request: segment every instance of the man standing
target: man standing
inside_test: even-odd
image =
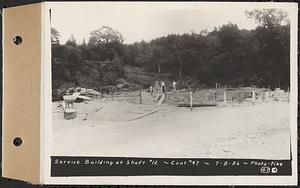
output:
[[[164,94],[165,94],[166,88],[165,87],[165,83],[163,82],[161,82],[161,90],[163,93]]]
[[[176,91],[176,83],[177,82],[173,81],[173,90]]]
[[[153,97],[153,87],[150,85],[149,89],[151,97],[152,95]]]

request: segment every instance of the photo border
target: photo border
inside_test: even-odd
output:
[[[290,103],[291,131],[291,140],[292,164],[292,176],[276,176],[272,177],[256,176],[251,177],[245,176],[241,177],[239,176],[221,177],[217,176],[183,177],[175,176],[131,177],[122,177],[118,176],[114,177],[79,177],[57,178],[50,177],[50,156],[51,140],[49,144],[52,133],[51,129],[52,125],[51,111],[49,107],[49,102],[51,105],[51,88],[48,83],[51,83],[51,63],[45,63],[51,61],[51,55],[47,49],[51,46],[49,35],[51,33],[45,32],[43,48],[44,56],[42,61],[44,66],[42,69],[42,87],[43,85],[42,92],[45,96],[41,102],[42,108],[43,110],[41,115],[42,119],[41,138],[41,144],[45,145],[44,150],[41,150],[41,156],[44,156],[40,164],[45,164],[41,172],[46,172],[42,181],[48,184],[87,184],[120,185],[200,185],[296,185],[297,183],[297,132],[297,107],[298,99],[297,64],[297,25],[298,21],[297,12],[298,5],[294,3],[291,7],[290,17],[291,23],[290,43],[291,79],[291,99]],[[47,19],[49,15],[46,11],[52,3],[48,2],[44,3],[43,18],[45,25],[44,29],[46,28],[50,29],[50,20]],[[270,3],[254,2],[253,4],[259,4],[259,6],[277,7],[286,6],[287,3]],[[225,4],[232,3],[234,2],[212,2],[215,4]],[[88,3],[95,3],[100,4],[109,2],[85,2]],[[208,2],[198,2],[204,4]],[[197,2],[188,2],[192,4]],[[249,4],[249,2],[240,4]],[[175,2],[167,2],[171,4]]]

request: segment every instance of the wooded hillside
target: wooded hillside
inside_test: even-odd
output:
[[[117,29],[105,26],[91,32],[89,40],[78,45],[73,36],[63,45],[59,40],[59,32],[55,28],[51,28],[52,40],[52,85],[54,98],[68,87],[75,86],[98,89],[108,85],[116,85],[121,82],[127,81],[127,77],[131,78],[128,85],[135,84],[141,88],[145,88],[152,84],[153,79],[169,81],[175,80],[180,82],[190,80],[199,87],[215,87],[215,82],[232,87],[254,85],[261,87],[280,87],[286,89],[290,85],[290,26],[287,13],[274,9],[263,9],[244,13],[251,19],[255,19],[257,26],[254,30],[239,29],[237,25],[230,23],[225,24],[211,31],[191,32],[183,34],[172,34],[154,39],[149,42],[142,41],[131,44],[124,44],[123,36]],[[127,75],[133,72],[129,68],[137,69],[149,76],[149,81],[140,82],[139,74]]]

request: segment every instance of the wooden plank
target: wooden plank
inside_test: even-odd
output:
[[[99,106],[101,107],[97,107],[95,111],[96,112],[97,112],[103,108],[103,106]]]
[[[154,101],[157,101],[159,99],[160,95],[158,93],[157,95],[154,99]]]
[[[162,105],[160,104],[164,101],[165,97],[165,94],[163,94],[160,99],[158,103],[156,104],[158,105]]]
[[[128,121],[136,120],[144,117],[154,113],[160,110],[161,109],[157,109],[152,111],[151,111],[144,114],[131,119],[127,120]]]
[[[192,104],[192,107],[206,107],[217,106],[217,104]],[[177,107],[191,107],[191,105],[187,103],[182,103],[184,104],[178,104]]]
[[[77,96],[77,98],[85,100],[92,101],[92,98],[84,96]]]

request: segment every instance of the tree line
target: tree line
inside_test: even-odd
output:
[[[59,37],[59,32],[54,28],[51,29],[52,54],[52,87],[55,92],[65,84],[70,83],[76,86],[91,88],[99,88],[100,86],[115,85],[122,80],[126,80],[126,76],[124,72],[124,66],[131,66],[138,67],[148,72],[153,72],[159,74],[166,74],[170,75],[170,79],[182,82],[186,80],[190,80],[197,85],[203,87],[214,87],[215,83],[220,83],[232,87],[255,85],[261,87],[269,87],[274,88],[278,87],[285,88],[289,87],[290,79],[290,24],[287,18],[287,13],[276,9],[262,9],[250,11],[245,13],[248,18],[256,20],[257,26],[254,30],[239,29],[237,25],[232,23],[228,23],[217,28],[210,32],[204,30],[198,33],[194,32],[182,34],[172,34],[165,36],[159,37],[148,42],[143,41],[130,44],[124,44],[124,40],[122,34],[115,29],[108,26],[104,26],[90,33],[89,42],[83,41],[81,45],[77,43],[73,36],[64,44],[60,44]]]

